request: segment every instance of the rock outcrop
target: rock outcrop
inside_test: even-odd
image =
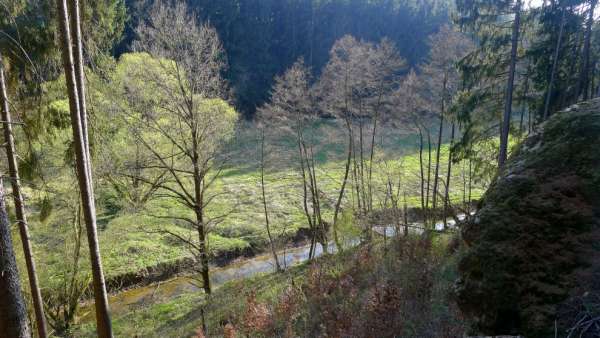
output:
[[[527,337],[554,337],[555,324],[561,336],[565,336],[564,331],[574,326],[586,297],[600,297],[600,100],[593,100],[572,107],[555,115],[520,145],[479,204],[477,214],[462,230],[464,246],[459,265],[460,278],[456,287],[458,303],[462,311],[473,323],[473,333],[494,335],[505,334],[523,334]]]

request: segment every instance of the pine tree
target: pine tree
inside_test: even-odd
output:
[[[470,88],[467,95],[471,97],[462,101],[469,102],[468,107],[463,105],[461,111],[461,121],[464,130],[461,145],[465,149],[472,149],[472,142],[487,140],[499,131],[500,140],[496,159],[499,167],[502,167],[508,155],[508,142],[512,117],[513,95],[518,84],[516,73],[520,55],[518,48],[524,26],[522,22],[524,15],[522,7],[522,0],[457,0],[458,14],[455,21],[465,30],[476,35],[479,44],[477,49],[465,57],[460,63],[465,88]]]
[[[591,68],[590,63],[591,55],[591,43],[593,30],[592,30],[594,23],[594,14],[596,7],[598,3],[598,0],[589,0],[588,16],[585,29],[585,39],[581,66],[578,84],[576,92],[578,99],[581,95],[583,100],[587,100],[589,98],[590,90],[590,76]]]
[[[512,32],[511,47],[508,80],[505,97],[505,105],[500,140],[500,145],[498,165],[502,168],[507,158],[508,152],[508,141],[512,116],[513,94],[514,90],[515,72],[517,60],[517,50],[519,42],[520,25],[521,15],[521,0],[517,0],[515,7],[515,13]]]
[[[86,122],[85,113],[81,110],[81,106],[85,107],[85,103],[79,103],[80,99],[86,99],[78,94],[86,85],[77,76],[76,68],[82,64],[76,64],[73,50],[74,46],[72,36],[76,36],[75,48],[80,48],[81,43],[79,34],[80,28],[80,23],[78,11],[78,0],[71,0],[69,4],[66,0],[60,0],[56,2],[58,7],[62,54],[69,99],[69,105],[71,116],[71,121],[75,150],[77,175],[87,233],[91,264],[98,336],[102,338],[112,337],[112,329],[109,312],[108,301],[97,235],[95,201],[94,202],[91,164],[89,154],[89,147],[87,137],[87,126],[82,125]],[[77,58],[77,62],[81,62],[81,58]],[[74,16],[71,22],[70,15]],[[74,26],[70,27],[72,22]]]

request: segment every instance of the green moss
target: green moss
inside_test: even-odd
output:
[[[460,261],[459,302],[463,310],[474,319],[476,332],[487,334],[524,334],[530,337],[545,337],[550,334],[563,302],[580,292],[591,291],[593,284],[587,271],[599,263],[595,254],[590,254],[599,224],[600,206],[600,186],[596,177],[600,167],[600,101],[594,100],[556,115],[543,125],[543,130],[525,140],[485,195],[475,219],[464,227],[463,236],[467,244]]]

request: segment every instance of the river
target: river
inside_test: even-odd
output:
[[[196,291],[201,292],[200,282],[191,276],[178,276],[169,280],[145,286],[122,291],[109,297],[111,312],[117,316],[124,313],[154,304],[164,303],[180,295]],[[251,258],[242,258],[222,267],[211,267],[211,282],[214,289],[229,281],[247,278],[262,273],[274,271],[273,255],[265,253]],[[309,257],[310,245],[305,245],[280,251],[278,254],[281,266],[288,267],[307,261]],[[373,231],[383,236],[390,237],[395,236],[395,226],[375,226]],[[87,304],[79,311],[84,314],[82,320],[91,319],[91,305]],[[412,232],[419,232],[423,225],[419,223],[411,223],[410,228]],[[319,243],[316,248],[316,256],[322,256],[323,250]],[[436,225],[436,230],[444,230],[444,223],[439,221]],[[356,239],[345,244],[349,246],[358,245],[360,241]],[[447,227],[454,227],[455,221],[450,218],[447,222]],[[336,252],[333,243],[329,247],[330,254]],[[464,219],[466,215],[459,215],[459,219]]]

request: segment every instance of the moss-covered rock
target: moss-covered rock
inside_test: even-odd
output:
[[[524,334],[528,337],[553,337],[555,322],[567,329],[568,323],[559,316],[567,303],[582,295],[600,291],[600,99],[574,106],[554,116],[542,126],[539,132],[527,138],[518,148],[481,201],[476,216],[463,228],[464,250],[459,265],[460,278],[457,283],[457,298],[463,313],[473,320],[475,332],[487,334]]]

